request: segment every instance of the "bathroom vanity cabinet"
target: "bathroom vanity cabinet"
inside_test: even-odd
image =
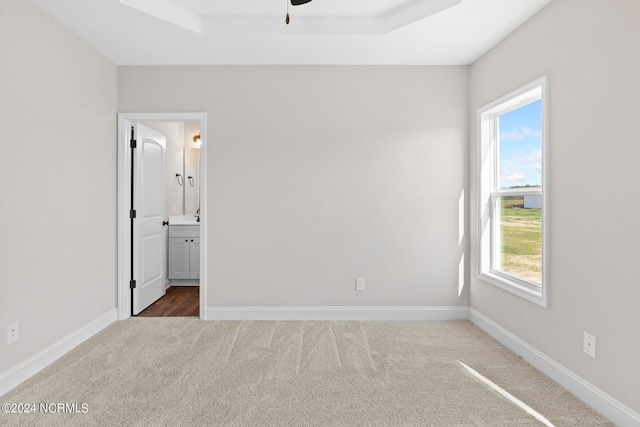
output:
[[[199,225],[169,225],[169,264],[168,279],[199,279],[200,265],[200,229]]]

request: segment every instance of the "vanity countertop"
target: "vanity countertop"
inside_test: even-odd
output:
[[[199,227],[200,223],[197,220],[198,218],[192,215],[180,215],[176,216],[169,216],[169,226],[182,226],[187,225],[191,226],[198,225]]]

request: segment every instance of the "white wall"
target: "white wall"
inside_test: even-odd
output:
[[[476,279],[476,198],[471,199],[471,272],[471,303],[474,308],[580,376],[640,413],[640,323],[638,316],[640,257],[637,185],[640,180],[638,164],[640,153],[637,125],[640,109],[640,3],[634,0],[555,0],[471,67],[470,134],[471,195],[475,194],[477,150],[475,112],[477,108],[545,74],[550,76],[550,308],[544,309]],[[584,330],[597,337],[597,358],[593,359],[581,351]]]
[[[468,305],[468,289],[459,292],[458,265],[467,244],[459,229],[459,202],[466,183],[468,67],[210,67],[119,67],[118,111],[132,112],[205,111],[208,115],[207,184],[208,260],[207,306],[439,306]],[[354,292],[355,277],[366,278],[366,292]]]
[[[0,331],[0,374],[115,308],[116,304],[116,114],[117,68],[30,2],[21,0],[3,0],[0,4],[0,196],[1,203],[0,216]],[[19,321],[19,341],[7,346],[4,332],[7,324]]]

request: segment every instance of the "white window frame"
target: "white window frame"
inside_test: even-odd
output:
[[[478,278],[482,280],[544,307],[549,306],[548,277],[549,240],[548,167],[548,104],[549,100],[548,87],[548,76],[544,76],[482,107],[477,110],[478,154],[478,243],[477,251],[478,261]],[[542,284],[537,284],[500,270],[500,235],[499,231],[500,217],[499,201],[501,196],[523,196],[525,195],[537,195],[542,197]],[[499,169],[500,165],[499,150],[498,117],[537,100],[541,100],[542,180],[540,188],[499,189]]]

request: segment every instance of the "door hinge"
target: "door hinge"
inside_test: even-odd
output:
[[[130,280],[130,289],[135,289],[136,287],[136,280]]]
[[[132,219],[136,218],[136,210],[130,210],[130,219]]]
[[[137,148],[137,141],[135,139],[131,139],[130,142],[130,147],[134,149]]]

